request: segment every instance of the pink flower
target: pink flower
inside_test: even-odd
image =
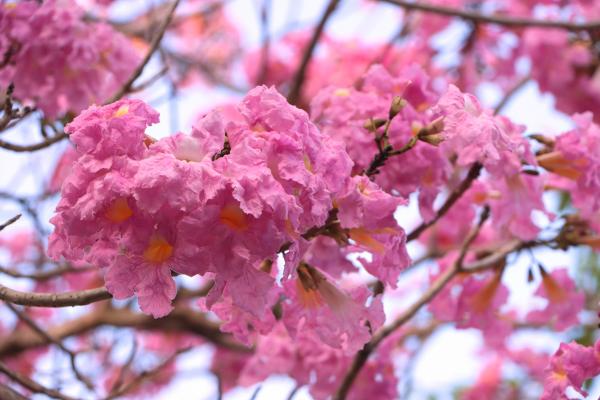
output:
[[[598,200],[598,194],[600,190],[600,159],[597,155],[600,150],[600,127],[592,121],[592,113],[575,114],[573,118],[576,125],[575,129],[562,134],[557,138],[553,152],[540,156],[540,165],[550,171],[562,177],[567,178],[575,183],[570,190],[573,203],[580,211],[583,217],[588,219],[595,230],[600,230],[597,214],[600,209],[600,200]]]
[[[132,100],[124,99],[103,107],[92,106],[83,112],[64,128],[69,135],[79,154],[92,156],[98,159],[104,159],[121,155],[136,159],[141,158],[146,148],[144,143],[145,135],[145,128],[159,121],[158,113],[140,100]]]
[[[528,28],[523,35],[523,51],[531,60],[533,78],[537,81],[541,90],[552,93],[556,100],[556,108],[568,114],[589,111],[593,112],[594,117],[597,121],[600,102],[600,85],[598,81],[598,75],[594,66],[596,62],[593,47],[586,41],[572,40],[568,32],[557,29],[550,29]],[[591,18],[589,11],[584,11],[585,18]]]
[[[569,387],[572,387],[584,397],[588,394],[580,388],[584,381],[599,374],[600,372],[600,361],[597,347],[598,343],[593,347],[586,347],[574,342],[569,343],[561,343],[559,348],[550,360],[550,363],[546,369],[546,377],[544,381],[544,391],[540,400],[545,400],[568,399],[564,391]]]
[[[283,320],[292,337],[296,337],[302,330],[312,330],[326,345],[343,350],[346,354],[351,355],[360,349],[370,338],[372,333],[382,325],[385,318],[380,297],[370,298],[370,291],[364,287],[359,287],[349,292],[339,289],[332,283],[330,279],[314,268],[306,264],[301,264],[298,268],[298,278],[284,283],[284,292],[289,299],[283,303]],[[367,306],[369,300],[371,305]]]
[[[475,96],[463,93],[454,85],[450,85],[447,91],[440,99],[435,108],[437,114],[444,115],[444,131],[445,139],[441,146],[447,153],[458,155],[458,165],[467,166],[477,162],[482,163],[489,172],[495,176],[508,175],[516,173],[520,170],[521,165],[522,151],[524,139],[520,137],[524,127],[514,125],[504,118],[495,118],[491,111],[483,108]]]
[[[108,24],[84,22],[82,11],[73,0],[51,0],[40,3],[32,1],[17,2],[14,7],[0,7],[0,54],[9,54],[9,62],[0,72],[0,83],[5,87],[12,82],[15,87],[15,96],[23,102],[32,103],[43,111],[47,119],[53,119],[70,112],[76,113],[95,103],[101,103],[117,92],[130,77],[139,62],[139,57],[129,41],[121,34],[115,31]]]
[[[550,324],[557,330],[561,331],[579,323],[578,313],[584,308],[585,294],[579,291],[572,280],[569,276],[566,268],[555,269],[550,275],[545,270],[541,269],[542,278],[539,286],[534,295],[547,299],[547,305],[542,309],[529,312],[526,317],[527,322],[537,324]]]
[[[268,335],[260,337],[257,344],[255,353],[245,361],[240,374],[238,383],[242,385],[249,385],[263,381],[272,375],[279,374],[287,375],[296,380],[299,386],[307,385],[312,397],[319,400],[329,399],[338,387],[340,381],[351,364],[352,356],[339,349],[330,347],[321,340],[309,330],[305,329],[298,332],[296,336],[291,336],[280,322]],[[397,398],[398,381],[394,373],[394,369],[391,362],[392,350],[387,341],[377,351],[373,353],[357,376],[348,395],[348,399],[356,400],[363,399],[368,396],[375,396],[379,399],[391,400]]]
[[[395,288],[399,273],[410,264],[410,259],[406,250],[406,236],[404,231],[397,223],[394,218],[394,213],[399,205],[406,204],[403,199],[391,195],[383,191],[374,183],[364,176],[354,176],[350,182],[346,190],[336,201],[338,208],[338,215],[341,227],[347,229],[349,238],[355,243],[355,247],[361,251],[369,251],[372,255],[372,261],[361,258],[362,263],[368,272]]]
[[[288,271],[292,273],[306,248],[302,234],[325,223],[337,194],[346,189],[352,164],[342,147],[319,131],[309,120],[306,113],[291,106],[273,89],[258,87],[248,94],[236,111],[209,113],[196,124],[190,136],[179,134],[157,141],[147,139],[145,128],[159,119],[157,113],[140,100],[124,100],[102,107],[91,106],[66,127],[79,155],[71,174],[62,185],[62,196],[52,221],[56,228],[48,243],[51,257],[85,262],[104,267],[106,286],[116,299],[137,295],[143,311],[158,317],[169,313],[176,290],[171,271],[192,276],[210,273],[215,283],[206,300],[206,307],[214,309],[225,322],[223,329],[250,343],[248,324],[266,334],[273,322],[271,309],[280,290],[275,281],[276,271],[270,268],[279,252],[302,245]],[[391,198],[380,226],[394,223],[393,255],[404,254],[403,231],[395,225],[392,214],[397,201]],[[358,217],[365,221],[370,218],[361,211]]]
[[[402,67],[398,73],[393,75],[379,64],[371,67],[364,77],[361,89],[338,87],[328,87],[322,90],[316,95],[311,104],[311,117],[324,133],[328,134],[345,145],[347,151],[354,163],[354,173],[358,174],[367,169],[378,151],[373,133],[365,128],[365,124],[373,118],[387,118],[392,99],[396,96],[401,96],[408,102],[390,124],[389,135],[390,143],[396,148],[400,148],[413,138],[420,128],[431,122],[432,118],[426,110],[437,101],[438,97],[427,74],[416,65]],[[419,207],[425,219],[433,217],[433,202],[447,178],[449,167],[447,159],[437,147],[424,143],[418,143],[415,147],[406,153],[389,158],[374,179],[385,191],[398,193],[406,198],[413,192],[419,191]]]

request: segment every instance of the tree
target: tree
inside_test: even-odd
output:
[[[143,4],[138,9],[123,0],[4,1],[0,10],[0,87],[3,94],[0,124],[5,222],[0,225],[1,275],[0,398],[21,399],[34,395],[59,399],[149,397],[171,389],[185,372],[181,359],[210,357],[209,370],[217,383],[203,394],[221,397],[236,387],[247,387],[255,399],[269,376],[283,375],[294,381],[294,390],[280,398],[293,398],[300,391],[314,399],[392,399],[425,396],[409,383],[420,352],[443,330],[478,332],[482,339],[476,381],[441,389],[462,399],[567,399],[575,392],[584,395],[600,371],[600,344],[595,335],[600,273],[594,251],[600,247],[600,89],[598,85],[600,6],[592,1],[480,1],[328,0],[308,27],[294,18],[308,2],[288,2],[288,21],[276,13],[283,2],[259,1],[254,17],[245,14],[249,2],[173,0]],[[564,132],[536,132],[503,114],[507,106],[528,86],[553,95],[556,113],[567,116],[571,127]],[[348,15],[367,15],[367,31],[337,36],[327,27]],[[367,41],[365,35],[379,30],[378,18],[391,18],[398,27],[390,38]],[[242,40],[257,26],[261,38],[257,48]],[[552,350],[535,346],[542,334],[551,336]],[[199,113],[191,124],[179,124],[178,114]],[[165,127],[156,108],[164,109],[171,126]],[[441,36],[451,37],[452,45],[439,45]],[[158,139],[156,125],[171,134]],[[197,107],[198,92],[209,108]],[[569,251],[570,266],[559,260]],[[520,114],[536,112],[534,103]]]

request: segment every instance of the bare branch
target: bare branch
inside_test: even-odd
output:
[[[22,214],[18,214],[1,224],[0,225],[0,231],[4,230],[5,228],[14,223],[21,218]]]
[[[522,88],[531,80],[531,76],[526,75],[517,82],[511,89],[507,91],[503,97],[494,109],[494,114],[499,114],[510,101],[519,91]]]
[[[124,327],[151,331],[172,332],[184,332],[198,335],[215,344],[235,351],[249,352],[253,350],[232,340],[230,335],[222,333],[219,328],[219,324],[210,321],[201,313],[196,310],[180,305],[176,305],[173,311],[165,317],[156,320],[151,316],[126,309],[115,309],[111,307],[98,307],[78,317],[49,328],[46,330],[49,335],[57,340],[62,340],[68,337],[75,336],[89,332],[101,326]],[[18,354],[26,350],[49,344],[45,338],[29,330],[18,329],[9,335],[0,338],[0,357]]]
[[[186,347],[177,351],[167,358],[161,363],[156,367],[148,371],[144,371],[135,378],[122,387],[115,391],[105,398],[105,400],[109,400],[114,399],[120,397],[142,384],[143,381],[157,374],[170,363],[174,361],[180,355],[191,350],[194,347]]]
[[[4,384],[0,383],[0,399],[9,400],[28,400],[28,399],[10,387]]]
[[[434,224],[449,211],[451,207],[455,204],[470,187],[471,185],[478,177],[482,168],[482,164],[475,163],[468,172],[466,177],[460,184],[449,196],[445,202],[440,208],[433,219],[427,222],[424,222],[407,235],[407,242],[417,239],[424,231]]]
[[[73,292],[57,293],[39,293],[18,291],[7,287],[0,284],[0,300],[24,306],[49,307],[63,307],[87,305],[96,302],[112,298],[112,295],[103,287]]]
[[[300,65],[293,80],[290,91],[287,97],[289,104],[296,104],[300,101],[302,88],[306,77],[307,68],[310,61],[323,32],[327,22],[339,4],[340,0],[330,0],[318,24],[315,28],[310,41],[304,52]]]
[[[465,240],[462,246],[458,257],[453,266],[447,269],[443,274],[439,276],[422,296],[400,315],[395,319],[393,323],[385,327],[375,334],[371,340],[356,355],[351,366],[343,380],[337,392],[334,397],[335,400],[341,400],[345,399],[355,379],[370,355],[384,339],[412,318],[422,307],[433,299],[463,268],[462,264],[468,249],[477,236],[482,226],[489,216],[489,208],[485,207],[481,214],[478,223],[473,228]]]
[[[587,31],[600,29],[600,21],[596,20],[580,23],[565,21],[557,21],[514,17],[499,15],[486,15],[478,12],[458,9],[455,8],[418,2],[412,2],[405,0],[379,0],[382,2],[393,4],[409,10],[414,10],[437,14],[452,17],[456,17],[476,23],[489,23],[512,27],[527,27],[554,28],[565,29],[571,31]]]
[[[53,338],[32,319],[26,314],[22,312],[10,303],[5,303],[13,313],[34,331],[43,337],[49,342],[54,344],[69,356],[72,369],[77,379],[83,383],[88,388],[93,390],[94,386],[88,378],[80,372],[76,364],[76,354],[64,346],[62,342]]]
[[[18,152],[31,152],[46,148],[68,137],[68,135],[63,132],[38,143],[30,145],[24,145],[14,144],[0,139],[0,147],[11,151]]]
[[[63,400],[76,400],[69,396],[64,395],[58,391],[44,386],[25,376],[15,371],[2,362],[0,360],[0,372],[4,374],[11,379],[17,382],[24,387],[35,393],[39,393],[44,394],[52,398]]]
[[[130,91],[135,81],[142,73],[154,53],[157,49],[166,31],[166,30],[172,19],[180,0],[174,0],[167,13],[166,17],[158,29],[158,32],[150,44],[150,47],[146,55],[138,67],[133,73],[129,79],[114,96],[104,103],[107,104],[114,102],[118,100]]]

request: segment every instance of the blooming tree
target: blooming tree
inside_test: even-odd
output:
[[[327,0],[311,25],[294,20],[300,2],[290,1],[287,21],[274,32],[276,2],[173,0],[134,3],[123,0],[4,0],[0,7],[0,123],[2,223],[0,227],[0,398],[114,399],[155,397],[174,388],[194,399],[182,378],[189,363],[201,358],[214,383],[203,395],[224,398],[244,387],[256,399],[271,376],[286,376],[295,386],[280,398],[304,395],[316,399],[393,399],[426,396],[410,383],[419,353],[443,331],[474,332],[481,337],[475,380],[441,389],[462,399],[568,399],[587,394],[600,372],[600,344],[596,334],[600,271],[594,251],[600,247],[600,5],[591,0],[428,0]],[[524,89],[534,87],[554,97],[554,113],[568,119],[568,130],[535,131],[504,114],[508,106]],[[391,37],[367,40],[364,27],[340,36],[327,27],[348,15],[370,15],[368,31],[379,16],[393,23]],[[252,28],[258,28],[259,44],[245,42]],[[183,110],[196,116],[183,125],[176,116]],[[536,113],[536,103],[516,115]],[[452,38],[452,45],[440,45],[440,37]],[[198,95],[208,107],[197,106]],[[158,121],[170,119],[169,129]]]

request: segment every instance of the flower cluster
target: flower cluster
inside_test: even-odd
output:
[[[41,2],[27,0],[22,2],[3,4],[0,8],[0,52],[3,56],[0,71],[0,86],[7,87],[10,83],[14,84],[16,98],[41,109],[47,118],[54,119],[68,112],[77,113],[94,103],[101,103],[114,95],[129,78],[139,63],[139,57],[129,40],[106,24],[85,22],[82,11],[73,0],[52,0]]]
[[[212,310],[224,323],[220,328],[246,343],[253,343],[256,333],[269,334],[280,317],[293,337],[308,326],[325,344],[349,354],[359,350],[383,320],[381,300],[364,287],[341,289],[329,274],[338,275],[327,259],[344,259],[347,251],[372,251],[372,260],[363,264],[368,271],[394,287],[400,270],[408,265],[404,232],[392,217],[402,199],[388,195],[366,177],[351,177],[352,163],[341,145],[318,130],[305,112],[291,106],[273,89],[259,87],[249,92],[236,109],[224,114],[215,109],[195,125],[191,135],[178,134],[156,141],[145,135],[146,127],[158,121],[157,113],[140,100],[123,100],[107,106],[89,108],[65,128],[79,155],[62,186],[62,196],[51,222],[56,226],[48,247],[51,256],[103,267],[106,286],[116,299],[137,295],[141,309],[159,318],[169,313],[177,290],[171,274],[203,275],[215,282],[202,306]],[[282,281],[278,282],[277,253],[285,253],[285,269]],[[332,240],[338,248],[337,255],[323,253]],[[277,318],[273,308],[281,308],[283,315]]]

